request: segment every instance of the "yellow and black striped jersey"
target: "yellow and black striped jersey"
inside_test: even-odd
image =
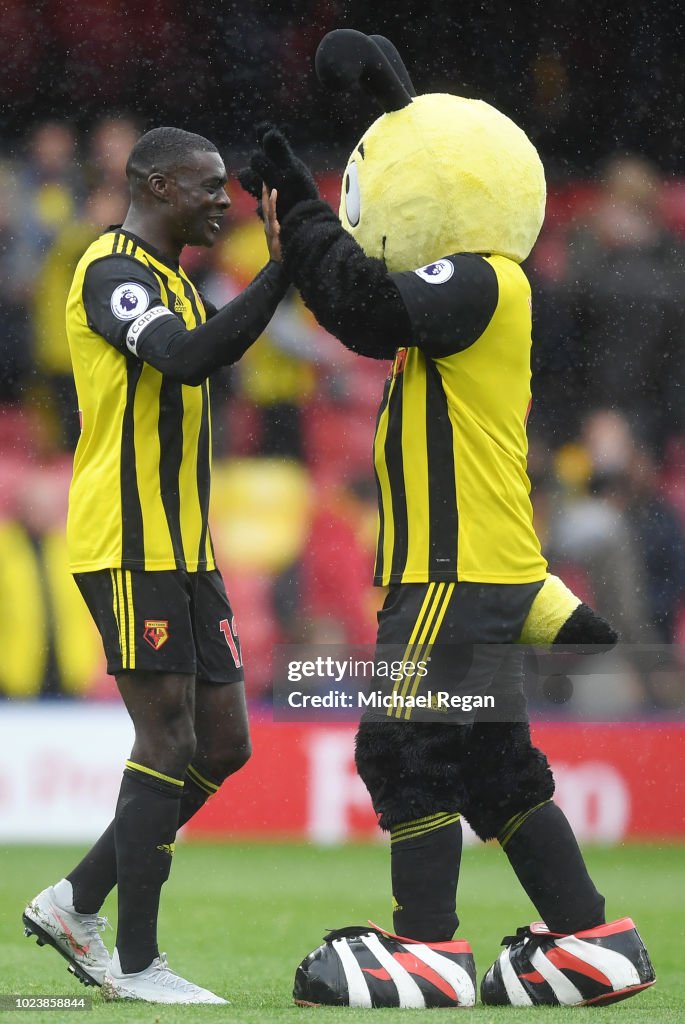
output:
[[[375,572],[377,585],[434,581],[459,581],[510,584],[537,582],[545,577],[546,566],[533,525],[527,469],[526,419],[530,406],[531,301],[529,284],[519,265],[504,257],[457,254],[415,271],[389,274],[406,306],[412,331],[406,347],[398,348],[380,407],[374,444],[374,459],[379,497],[379,528]]]
[[[139,357],[136,348],[138,335],[149,328],[156,329],[165,317],[187,332],[206,322],[209,309],[181,267],[166,260],[140,238],[120,229],[110,229],[91,245],[78,264],[67,303],[67,331],[83,429],[75,454],[67,532],[71,571],[85,572],[111,568],[146,570],[210,570],[216,567],[208,525],[211,435],[209,387],[206,379],[192,387],[166,375]]]

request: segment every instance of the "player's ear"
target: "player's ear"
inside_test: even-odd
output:
[[[171,197],[170,194],[173,184],[172,179],[160,172],[153,172],[148,176],[147,181],[148,187],[150,191],[155,198],[164,202],[169,202]]]

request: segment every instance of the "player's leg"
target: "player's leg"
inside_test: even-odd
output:
[[[244,683],[217,684],[198,679],[196,689],[195,728],[197,741],[196,752],[186,771],[180,825],[189,820],[220,787],[225,780],[245,765],[251,754],[248,719]]]
[[[475,711],[444,707],[434,713],[399,706],[389,709],[385,724],[363,722],[357,741],[357,767],[370,792],[381,826],[391,831],[391,855],[396,931],[410,937],[438,941],[451,937],[457,926],[455,903],[461,848],[461,828],[457,817],[465,796],[462,775],[463,753]],[[394,658],[395,651],[410,666],[407,675],[393,687],[393,696],[417,698],[428,692],[475,698],[487,693],[507,654],[502,645],[516,636],[540,585],[509,588],[470,584],[429,583],[392,587],[379,619],[377,657]],[[425,676],[411,668],[420,660],[426,664]],[[424,725],[415,721],[423,713]],[[426,718],[441,723],[432,726]]]
[[[456,901],[462,843],[459,810],[461,801],[460,752],[469,726],[412,720],[399,713],[405,710],[404,696],[415,698],[426,682],[417,665],[430,657],[430,647],[447,615],[454,584],[411,584],[392,588],[380,616],[374,687],[380,689],[386,705],[366,711],[357,734],[355,754],[357,769],[368,790],[381,828],[390,833],[390,862],[392,883],[394,936],[376,929],[347,928],[332,934],[324,945],[301,964],[296,976],[295,1000],[305,1004],[396,1006],[473,1006],[475,1001],[475,964],[467,941],[451,941],[458,924]],[[386,687],[388,665],[396,666]],[[435,690],[435,675],[431,674],[429,686]],[[415,946],[406,939],[419,940]]]
[[[356,767],[370,794],[380,827],[391,834],[391,867],[394,932],[407,937],[436,942],[450,940],[457,927],[456,898],[462,842],[459,812],[461,797],[459,748],[463,741],[464,726],[433,724],[407,717],[402,703],[365,714],[356,737]],[[438,637],[446,621],[450,624],[454,606],[454,584],[410,584],[391,587],[379,617],[376,664],[408,664],[408,670],[399,680],[387,682],[388,697],[403,699],[423,687],[438,688],[437,679],[442,677],[440,661],[431,663],[430,683],[413,667],[416,662],[429,658],[430,640]]]
[[[394,935],[377,928],[348,927],[332,932],[321,947],[303,961],[295,974],[294,999],[302,1005],[433,1007],[473,1006],[475,1002],[475,965],[468,941],[451,941],[457,925],[456,898],[461,849],[461,830],[458,813],[459,757],[454,755],[465,727],[428,723],[363,721],[356,739],[356,766],[369,791],[382,828],[390,832]]]
[[[152,789],[149,779],[154,780],[167,814],[177,822],[179,786],[149,774],[151,769],[176,780],[183,779],[186,758],[189,762],[194,744],[192,683],[196,665],[186,583],[182,574],[173,572],[139,573],[114,570],[77,575],[76,580],[102,636],[109,672],[117,677],[135,721],[136,743],[130,760],[144,769],[132,768],[125,773],[120,801],[127,803],[130,790]],[[26,908],[23,919],[28,933],[36,934],[41,942],[49,942],[68,960],[75,972],[87,983],[101,984],[110,959],[98,933],[103,921],[96,913],[116,880],[117,868],[114,822],[69,876],[40,893]],[[145,696],[136,700],[137,686]]]
[[[192,610],[198,666],[195,710],[196,752],[186,773],[183,806],[184,820],[188,820],[219,788],[225,779],[240,769],[249,759],[251,752],[241,647],[234,615],[219,570],[192,575]]]
[[[391,873],[393,902],[393,926],[396,934],[422,941],[449,942],[457,928],[456,898],[462,846],[461,826],[459,812],[461,786],[458,750],[464,739],[464,727],[412,722],[392,723],[362,722],[356,738],[356,767],[369,792],[381,828],[390,834]]]
[[[225,779],[245,764],[250,755],[249,733],[244,688],[242,682],[222,688],[198,679],[195,692],[195,716],[196,752],[186,771],[179,810],[178,829],[188,822]],[[72,900],[76,911],[83,915],[96,915],[117,881],[117,866],[114,836],[114,820],[83,858],[66,877],[72,888],[64,894]]]
[[[465,816],[481,839],[497,838],[518,878],[546,925],[541,928],[532,925],[513,938],[483,979],[480,995],[487,1004],[519,1005],[548,1004],[577,1005],[625,998],[654,982],[654,974],[646,952],[630,918],[604,926],[604,900],[591,879],[570,824],[553,800],[554,784],[546,756],[532,745],[523,696],[513,667],[508,679],[512,685],[501,691],[498,717],[509,717],[509,721],[479,721],[473,727],[462,764],[467,797],[463,807]]]
[[[133,672],[120,675],[117,682],[135,728],[135,742],[123,776],[113,822],[77,867],[66,878],[37,895],[24,911],[24,927],[42,943],[50,943],[66,958],[81,981],[101,985],[110,959],[99,933],[106,921],[96,913],[118,877],[126,880],[119,888],[119,917],[117,944],[124,969],[129,973],[147,967],[157,954],[156,925],[161,887],[169,874],[185,772],[194,750],[193,675],[168,676]]]
[[[554,781],[545,755],[533,746],[527,721],[497,722],[476,722],[470,735],[464,758],[464,780],[467,792],[462,812],[481,839],[498,839],[524,889],[541,916],[552,930],[566,932],[592,927],[604,922],[604,899],[597,891],[587,871],[581,852],[565,815],[553,801]]]
[[[141,972],[158,956],[157,921],[161,889],[170,872],[186,769],[195,751],[194,716],[194,677],[190,675],[166,675],[132,672],[117,677],[117,683],[135,728],[135,740],[124,774],[114,819],[118,890],[118,927],[116,945],[122,970],[127,974]]]
[[[197,681],[195,703],[197,751],[185,774],[178,821],[179,828],[188,821],[227,777],[242,766],[250,756],[249,736],[239,639],[229,632],[230,644],[224,631],[235,627],[233,613],[219,578],[209,579],[216,574],[203,574],[208,578],[201,583],[200,599],[203,605],[198,614],[211,624],[211,629],[199,622],[194,628],[202,643],[200,670],[222,680],[215,684],[202,677]],[[80,862],[66,877],[64,899],[81,915],[96,915],[118,880],[113,821]],[[111,590],[110,573],[79,577],[84,594],[90,597],[91,608],[106,631],[102,637],[118,652],[119,635],[116,623],[109,621],[114,595]],[[156,657],[176,641],[177,623],[170,623],[168,618],[156,621],[167,622],[169,637],[156,651],[152,647],[148,657]],[[177,587],[176,574],[162,573],[164,589]],[[91,592],[97,581],[97,599]],[[191,604],[189,611],[195,615],[195,605]]]
[[[195,680],[193,676],[131,673],[117,679],[119,688],[135,727],[135,742],[125,771],[114,821],[119,911],[116,947],[103,983],[104,999],[133,999],[152,1002],[189,1003],[225,1003],[223,999],[175,974],[160,955],[157,943],[157,923],[161,889],[169,874],[173,857],[185,776],[195,750]]]
[[[219,572],[189,574],[188,579],[189,612],[199,681],[193,688],[193,700],[190,706],[193,742],[178,765],[184,798],[179,797],[179,813],[182,806],[189,819],[219,786],[223,779],[243,765],[249,756],[249,739],[239,643],[232,614]],[[205,989],[201,989],[170,971],[165,961],[155,959],[150,970],[138,968],[140,974],[127,967],[117,939],[117,948],[103,986],[103,993],[106,999],[130,998],[169,1002],[218,1003],[226,1002]],[[115,830],[120,907],[125,880],[119,854],[119,823],[117,819]]]

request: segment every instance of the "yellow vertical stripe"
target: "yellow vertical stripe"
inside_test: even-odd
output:
[[[146,363],[142,370],[139,385],[136,391],[133,414],[134,419],[135,469],[143,522],[143,541],[146,554],[146,570],[153,570],[174,564],[174,554],[170,531],[160,491],[159,468],[161,455],[158,424],[159,418],[160,392],[163,378],[161,374]],[[147,557],[151,538],[154,538],[154,546],[157,556],[153,563]]]
[[[418,636],[418,640],[412,648],[405,660],[410,661],[416,665],[418,654],[428,635],[434,615],[440,604],[445,587],[445,583],[440,583],[435,586],[435,590],[428,614]],[[403,685],[400,695],[405,698],[415,674],[415,668],[410,675],[406,676]]]
[[[206,316],[201,298],[197,290],[185,273],[181,267],[180,270],[180,277],[192,294],[195,300],[197,307],[200,312],[200,323],[206,322]]]
[[[181,390],[183,405],[183,456],[179,474],[179,493],[185,497],[180,506],[180,517],[181,537],[184,544],[184,553],[187,563],[195,562],[199,556],[199,543],[191,550],[185,549],[185,538],[201,537],[202,525],[202,512],[198,490],[198,466],[199,440],[202,421],[202,396],[201,389],[184,385]],[[188,329],[192,329],[198,325],[190,303],[186,302],[184,318]],[[184,300],[183,289],[179,287],[179,294]]]
[[[209,448],[210,457],[209,460],[209,484],[211,493],[212,464],[211,455],[213,448],[212,422],[209,380],[206,380],[203,386],[206,390],[206,396],[208,415],[208,426]],[[210,529],[208,523],[206,534],[204,556],[205,554],[207,569],[210,570],[216,568],[212,550]]]
[[[379,420],[378,426],[374,440],[374,462],[379,483],[382,509],[383,513],[383,584],[388,585],[391,572],[394,543],[394,531],[393,508],[391,489],[385,454],[385,446],[388,430],[390,401],[396,384],[396,378],[393,378],[389,387],[388,400]]]
[[[115,598],[115,615],[117,622],[119,637],[119,643],[122,660],[122,667],[127,669],[127,653],[126,630],[123,606],[123,598],[121,580],[121,570],[115,568],[112,572],[113,583]]]
[[[116,578],[116,570],[112,569],[110,571],[112,587],[113,610],[119,638],[119,646],[120,652],[123,656],[121,626],[119,610],[118,592]]]
[[[393,693],[397,693],[404,700],[416,673],[416,664],[420,657],[419,653],[431,627],[431,622],[440,602],[445,587],[444,583],[430,583],[421,610],[417,619],[408,645],[403,657],[404,662],[412,662],[414,666],[412,671],[404,674],[403,678],[393,687]],[[391,705],[387,712],[388,716],[402,718],[403,707],[401,703],[395,707]],[[424,619],[424,610],[430,602],[428,612]]]
[[[455,584],[451,582],[446,588],[446,592],[441,606],[435,618],[431,632],[426,647],[418,655],[417,660],[423,660],[427,659],[434,644],[446,614],[448,606],[454,590]],[[415,697],[421,681],[421,676],[416,676],[410,695]],[[405,709],[405,718],[408,720],[411,716],[412,708]]]
[[[433,594],[436,584],[431,582],[427,588],[426,593],[407,645],[404,652],[402,660],[405,663],[410,660],[410,653],[416,640],[417,636]],[[406,677],[404,676],[394,684],[393,693],[398,692]],[[394,713],[394,709],[392,706],[387,709],[386,713],[390,718]]]
[[[417,347],[410,347],[407,353],[403,376],[402,401],[402,456],[407,514],[407,528],[408,538],[407,563],[415,577],[428,579],[430,527],[429,518],[429,494],[426,409],[426,368],[424,355]]]
[[[196,400],[199,389],[184,385],[181,390],[183,405],[183,457],[179,472],[179,491],[183,498],[180,504],[180,519],[181,537],[184,547],[184,555],[188,564],[195,562],[199,555],[199,542],[192,548],[186,547],[186,538],[200,538],[202,527],[202,512],[198,490],[198,445],[201,425],[202,407]]]
[[[128,617],[128,634],[127,638],[128,656],[128,669],[135,669],[136,665],[135,638],[134,604],[133,599],[131,571],[126,571],[126,586]]]

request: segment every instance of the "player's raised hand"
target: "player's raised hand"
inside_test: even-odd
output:
[[[279,130],[270,126],[261,125],[258,129],[258,139],[260,135],[260,147],[251,156],[249,168],[238,177],[242,185],[253,195],[256,181],[264,182],[269,190],[277,189],[277,210],[278,218],[281,222],[295,204],[302,201],[320,198],[317,185],[307,165],[295,155],[283,133]]]
[[[280,231],[280,226],[277,215],[277,191],[273,190],[269,193],[265,183],[262,187],[262,194],[261,205],[263,213],[264,227],[270,258],[279,262],[281,261]]]

